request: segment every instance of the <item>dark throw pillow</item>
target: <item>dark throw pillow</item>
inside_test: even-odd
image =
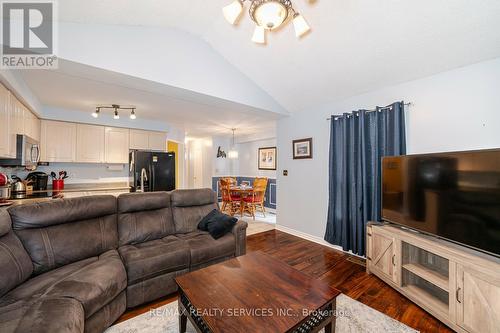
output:
[[[218,209],[214,209],[211,211],[204,217],[202,219],[198,224],[197,228],[200,230],[204,231],[208,231],[208,222],[214,215],[218,213]]]
[[[230,232],[238,220],[237,218],[218,212],[207,222],[208,231],[213,238],[217,239],[222,237],[229,232]]]

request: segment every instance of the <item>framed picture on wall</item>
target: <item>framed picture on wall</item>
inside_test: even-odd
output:
[[[307,138],[305,139],[293,140],[293,159],[311,159],[312,157],[312,138]]]
[[[259,156],[258,165],[258,169],[261,170],[276,170],[277,163],[276,162],[277,148],[275,147],[266,147],[264,148],[259,148],[258,151],[258,158]]]

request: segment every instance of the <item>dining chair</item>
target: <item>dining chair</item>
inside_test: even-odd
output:
[[[264,205],[265,197],[265,193],[267,188],[268,180],[267,178],[255,178],[253,185],[253,189],[242,201],[243,206],[242,211],[243,213],[248,212],[253,218],[255,221],[255,213],[259,207],[265,218],[265,213],[266,213]]]
[[[222,203],[221,212],[227,212],[233,216],[236,211],[240,210],[241,197],[231,191],[232,181],[226,178],[221,178],[219,181],[219,189],[222,195]]]

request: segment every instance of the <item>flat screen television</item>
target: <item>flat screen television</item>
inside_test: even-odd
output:
[[[500,149],[386,157],[382,160],[382,220],[394,223],[471,247],[500,257]]]

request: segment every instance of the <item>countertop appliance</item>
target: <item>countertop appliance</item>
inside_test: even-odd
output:
[[[31,174],[30,172],[26,178],[27,181],[31,181],[33,187],[33,191],[43,191],[47,190],[48,177],[49,177],[46,173],[42,172],[32,172]]]
[[[10,159],[0,159],[0,166],[14,166],[18,167],[20,166],[24,167],[28,170],[34,171],[37,166],[40,159],[40,149],[38,141],[35,140],[25,135],[18,134],[16,137],[16,158]]]
[[[175,152],[158,152],[135,150],[131,150],[129,156],[129,172],[131,183],[131,192],[171,191],[175,189]]]
[[[12,193],[25,193],[27,192],[27,188],[28,184],[32,181],[24,181],[20,178],[14,175],[11,176],[11,177],[13,181],[11,187],[12,185]]]
[[[383,158],[382,165],[382,218],[388,221],[493,254],[500,257],[500,149],[400,156]]]

